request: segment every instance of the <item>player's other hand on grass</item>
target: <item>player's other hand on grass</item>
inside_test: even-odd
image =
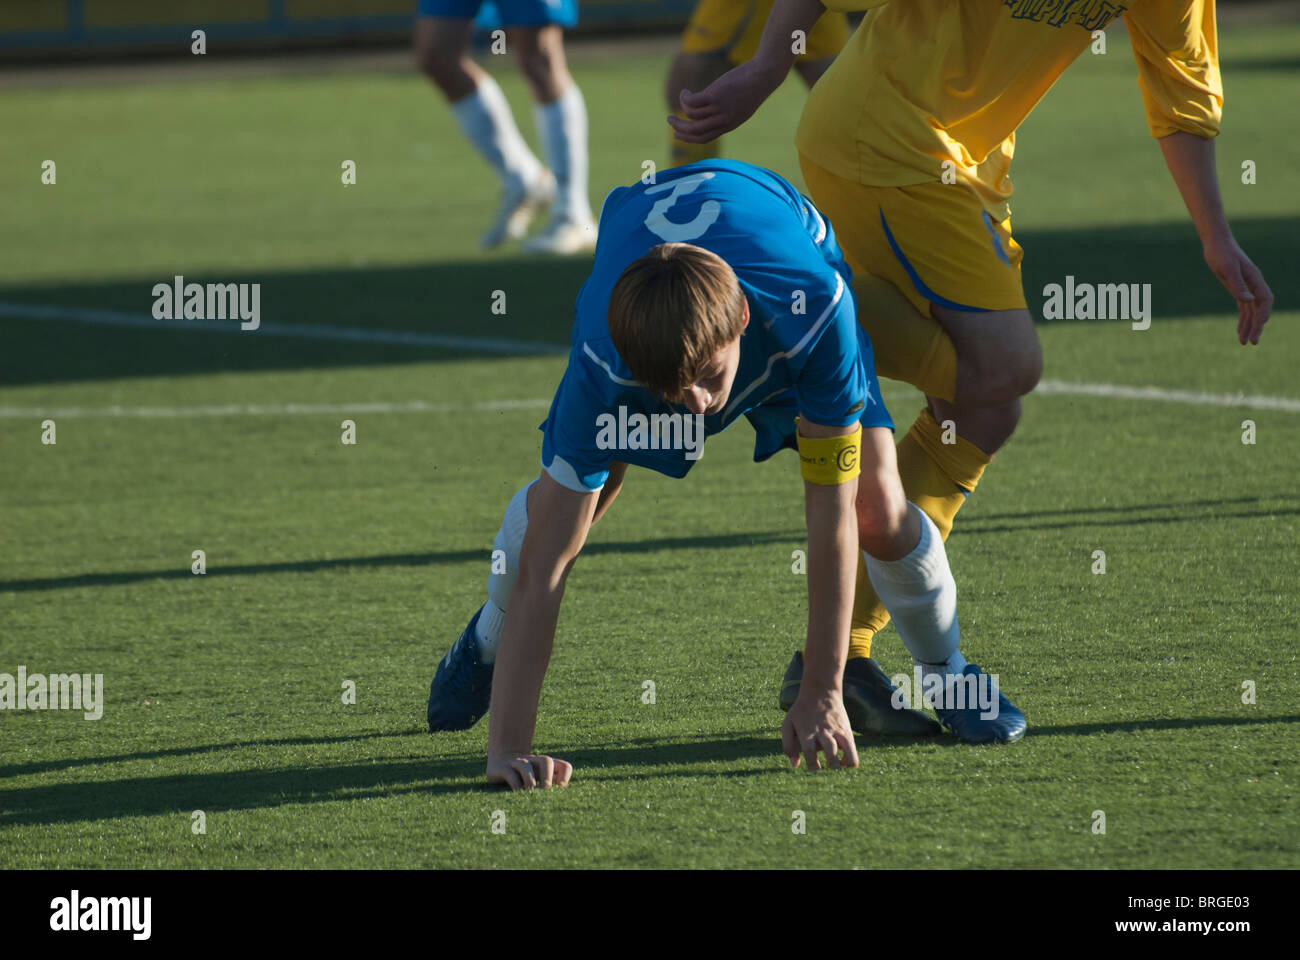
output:
[[[729,71],[700,92],[682,91],[679,101],[687,119],[669,115],[668,121],[681,141],[700,143],[709,142],[741,125],[749,118],[784,79],[784,72],[767,66],[755,58]]]
[[[805,684],[782,724],[782,739],[783,751],[790,759],[793,767],[798,767],[802,758],[806,758],[808,769],[821,770],[818,753],[824,753],[828,768],[836,769],[841,766],[858,767],[858,759],[855,743],[841,695],[838,691],[816,691]],[[843,751],[843,761],[838,756]]]
[[[511,753],[496,757],[489,757],[486,776],[489,783],[508,784],[512,790],[557,787],[565,787],[569,781],[574,767],[566,761],[547,756],[521,753]]]
[[[1204,257],[1211,270],[1237,301],[1239,316],[1237,333],[1240,344],[1258,344],[1264,325],[1269,318],[1274,299],[1271,291],[1258,268],[1241,249],[1231,235],[1204,244]]]

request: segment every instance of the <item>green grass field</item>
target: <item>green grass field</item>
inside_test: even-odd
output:
[[[493,185],[424,81],[406,70],[209,74],[199,62],[166,79],[108,83],[100,73],[0,91],[0,326],[0,671],[103,673],[106,705],[98,722],[64,711],[0,713],[0,867],[1282,867],[1298,865],[1300,430],[1297,327],[1300,139],[1282,118],[1300,98],[1300,25],[1222,29],[1227,106],[1218,152],[1222,190],[1239,239],[1271,281],[1279,306],[1260,348],[1237,347],[1233,305],[1200,260],[1199,245],[1147,130],[1123,33],[1105,56],[1083,55],[1018,135],[1015,212],[1031,305],[1049,281],[1151,282],[1155,299],[1150,331],[1098,320],[1041,326],[1049,381],[1186,391],[1164,401],[1046,390],[1027,399],[1022,427],[961,513],[947,549],[960,586],[964,647],[1026,711],[1031,732],[1012,747],[859,743],[861,768],[837,773],[792,771],[779,751],[776,685],[806,625],[806,583],[790,566],[803,541],[801,486],[792,455],[755,467],[746,425],[719,436],[686,482],[637,471],[573,572],[539,715],[536,747],[576,764],[568,790],[512,795],[482,783],[488,726],[431,737],[423,727],[428,683],[437,662],[484,597],[492,538],[509,495],[536,473],[542,420],[564,357],[34,319],[36,306],[150,314],[153,284],[171,279],[261,282],[263,321],[565,343],[585,262],[479,254],[471,245],[496,202]],[[593,201],[663,158],[662,53],[603,46],[572,54],[591,111]],[[799,179],[791,140],[803,93],[791,82],[728,145],[729,153]],[[884,399],[904,426],[920,406],[912,388],[887,382]],[[514,71],[496,71],[530,140],[532,120]],[[910,665],[892,627],[875,647],[889,673]],[[1199,393],[1290,398],[1270,407],[1205,404]],[[342,419],[356,420],[357,445],[340,444]],[[507,316],[489,311],[494,289],[508,291]],[[357,185],[340,185],[342,161],[357,162]],[[39,184],[45,159],[57,161],[57,185]],[[207,576],[190,574],[193,550],[206,551]],[[1258,183],[1240,184],[1242,161],[1256,161]],[[57,421],[57,444],[40,443],[45,418]],[[1256,421],[1257,443],[1241,443],[1244,419]],[[791,832],[793,811],[805,812],[807,835]],[[641,703],[643,681],[655,681],[656,703]]]

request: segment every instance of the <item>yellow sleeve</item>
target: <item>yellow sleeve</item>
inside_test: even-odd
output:
[[[1215,0],[1141,0],[1124,14],[1139,74],[1138,80],[1152,137],[1160,138],[1181,130],[1208,138],[1218,135],[1222,113],[1223,93],[1218,60]]]

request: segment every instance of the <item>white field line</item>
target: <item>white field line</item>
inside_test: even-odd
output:
[[[0,406],[0,419],[104,417],[125,418],[176,418],[233,416],[344,415],[403,413],[468,413],[513,410],[547,410],[551,400],[538,399],[510,399],[469,403],[434,403],[422,401],[315,404],[300,403],[278,404],[226,404],[179,406],[22,407]],[[1300,412],[1300,400],[1277,397],[1219,394],[1106,384],[1071,383],[1048,380],[1040,383],[1035,393],[1060,396],[1081,396],[1178,403],[1187,405],[1229,407]]]
[[[183,330],[447,348],[497,353],[505,355],[566,354],[568,347],[552,343],[501,338],[481,338],[374,329],[301,324],[262,323],[257,331],[241,332],[236,321],[158,320],[149,315],[116,311],[0,302],[0,318],[81,322],[155,329]],[[162,418],[215,416],[374,413],[444,413],[549,408],[549,401],[525,399],[456,404],[415,401],[404,403],[204,405],[184,407],[172,406],[49,408],[0,407],[0,418],[24,418],[37,416]],[[1152,387],[1043,380],[1034,392],[1041,395],[1079,396],[1176,403],[1190,405],[1300,412],[1300,399],[1242,394],[1219,394]]]
[[[1083,396],[1133,400],[1178,403],[1189,405],[1245,408],[1294,412],[1300,412],[1300,399],[1244,394],[1218,394],[1196,391],[1177,390],[1147,386],[1133,386],[1109,384],[1075,383],[1053,380],[1043,380],[1037,386],[1035,394]]]
[[[569,346],[550,342],[495,338],[486,338],[312,324],[289,324],[263,323],[254,331],[241,331],[238,320],[156,319],[150,314],[120,311],[0,302],[0,319],[61,321],[175,331],[190,331],[319,340],[356,342],[390,345],[428,347],[518,355],[563,355],[569,353]]]
[[[105,417],[128,418],[168,418],[246,416],[313,415],[354,415],[376,413],[432,413],[497,412],[505,410],[548,410],[550,400],[507,400],[470,403],[434,403],[415,401],[402,403],[366,402],[351,404],[234,404],[179,406],[125,406],[52,408],[0,407],[0,419]]]

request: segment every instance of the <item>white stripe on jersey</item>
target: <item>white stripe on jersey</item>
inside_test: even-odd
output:
[[[724,423],[738,404],[770,377],[774,365],[778,360],[787,359],[798,354],[819,331],[842,298],[844,290],[843,277],[837,273],[837,289],[829,305],[800,341],[789,351],[778,353],[769,357],[764,373],[748,385],[740,394],[735,396],[723,411]]]
[[[635,380],[624,379],[614,374],[612,370],[608,364],[594,353],[588,344],[584,342],[583,347],[584,352],[591,360],[604,369],[611,380],[622,385],[640,387],[644,385]]]

